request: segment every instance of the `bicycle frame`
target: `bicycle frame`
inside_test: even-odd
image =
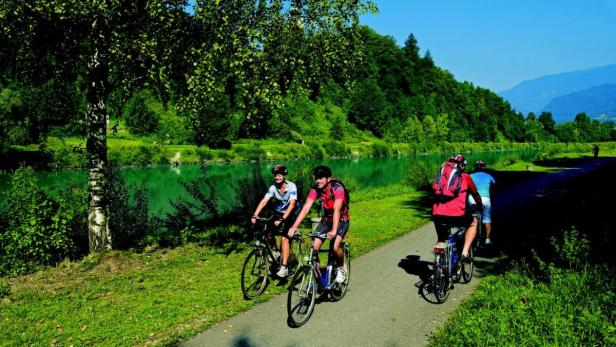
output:
[[[334,259],[335,258],[331,255],[334,254],[333,249],[335,239],[329,239],[329,247],[326,249],[321,248],[317,253],[328,253],[328,257],[327,264],[324,275],[321,271],[320,266],[320,262],[314,262],[315,251],[313,246],[314,244],[314,239],[317,236],[311,235],[313,239],[313,243],[307,260],[306,258],[307,265],[312,268],[318,281],[318,285],[323,289],[327,290],[331,290],[335,283],[332,279],[333,275]]]
[[[461,256],[460,251],[456,245],[459,239],[463,239],[465,229],[461,227],[457,227],[455,232],[451,233],[450,234],[445,244],[445,246],[442,252],[435,249],[435,256],[445,256],[445,265],[447,272],[446,272],[449,279],[453,277],[455,269],[456,270]]]
[[[272,263],[276,261],[268,237],[269,233],[268,228],[270,222],[272,218],[257,218],[263,225],[263,230],[259,231],[260,235],[257,236],[254,242],[255,247],[265,251],[268,259]]]

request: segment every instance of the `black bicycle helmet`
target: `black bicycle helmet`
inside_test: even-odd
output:
[[[332,172],[330,168],[326,166],[322,165],[318,166],[313,169],[313,173],[316,179],[317,178],[330,177],[332,176]]]
[[[277,174],[281,174],[285,176],[289,175],[288,174],[288,169],[283,165],[275,165],[271,170],[272,174],[276,175]]]
[[[483,160],[479,160],[475,162],[474,165],[477,170],[481,170],[485,169],[486,165],[486,164]]]

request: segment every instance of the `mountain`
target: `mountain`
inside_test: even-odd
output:
[[[553,99],[565,95],[588,89],[597,86],[607,84],[616,84],[616,64],[606,66],[564,73],[549,75],[522,82],[510,89],[499,93],[500,96],[509,101],[514,109],[525,114],[529,112],[539,113]]]
[[[606,84],[593,87],[584,90],[560,96],[553,99],[543,108],[543,111],[552,112],[554,120],[558,123],[574,120],[576,114],[583,112],[587,113],[592,119],[601,116],[602,119],[616,119],[616,84]]]

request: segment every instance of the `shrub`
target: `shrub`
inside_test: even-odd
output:
[[[350,150],[349,149],[344,143],[339,141],[331,140],[332,141],[327,141],[323,144],[323,148],[330,158],[331,157],[345,157],[349,155],[350,154]]]
[[[233,147],[233,151],[239,155],[242,158],[246,160],[253,160],[258,161],[266,158],[266,153],[259,145],[255,144],[250,144],[248,145],[237,145]]]
[[[391,154],[391,150],[389,146],[384,142],[380,141],[374,141],[372,145],[372,147],[373,155],[379,157],[388,156]]]
[[[79,213],[69,214],[73,207],[61,200],[55,200],[37,186],[37,181],[32,170],[28,168],[20,168],[12,175],[10,188],[5,194],[8,217],[6,219],[7,227],[0,234],[0,274],[8,274],[15,275],[32,271],[39,265],[51,265],[76,253],[77,248],[71,236],[74,232],[71,227],[75,221],[70,218],[79,218]]]
[[[10,285],[7,280],[3,279],[0,278],[0,298],[6,297],[10,295],[11,294],[11,290]]]
[[[153,97],[150,92],[146,90],[139,91],[125,104],[123,112],[123,118],[125,119],[127,127],[132,134],[139,135],[146,135],[156,132],[160,124],[160,115],[151,110],[147,103]]]
[[[148,218],[148,202],[147,191],[144,186],[132,186],[127,184],[117,165],[112,164],[109,169],[109,191],[110,201],[109,210],[110,212],[109,225],[112,237],[112,245],[114,249],[127,249],[140,246],[142,241],[150,229],[151,224]],[[129,191],[133,191],[133,196],[129,195]]]

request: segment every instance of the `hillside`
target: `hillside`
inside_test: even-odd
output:
[[[568,94],[553,99],[542,109],[552,113],[554,120],[558,123],[574,120],[576,113],[585,112],[592,118],[598,118],[616,120],[616,84],[606,84]]]
[[[542,111],[551,100],[561,96],[588,89],[597,86],[607,84],[616,84],[616,64],[594,68],[544,76],[532,80],[524,81],[510,89],[499,93],[499,95],[511,103],[512,107],[518,111],[524,113],[533,112],[538,113]]]

